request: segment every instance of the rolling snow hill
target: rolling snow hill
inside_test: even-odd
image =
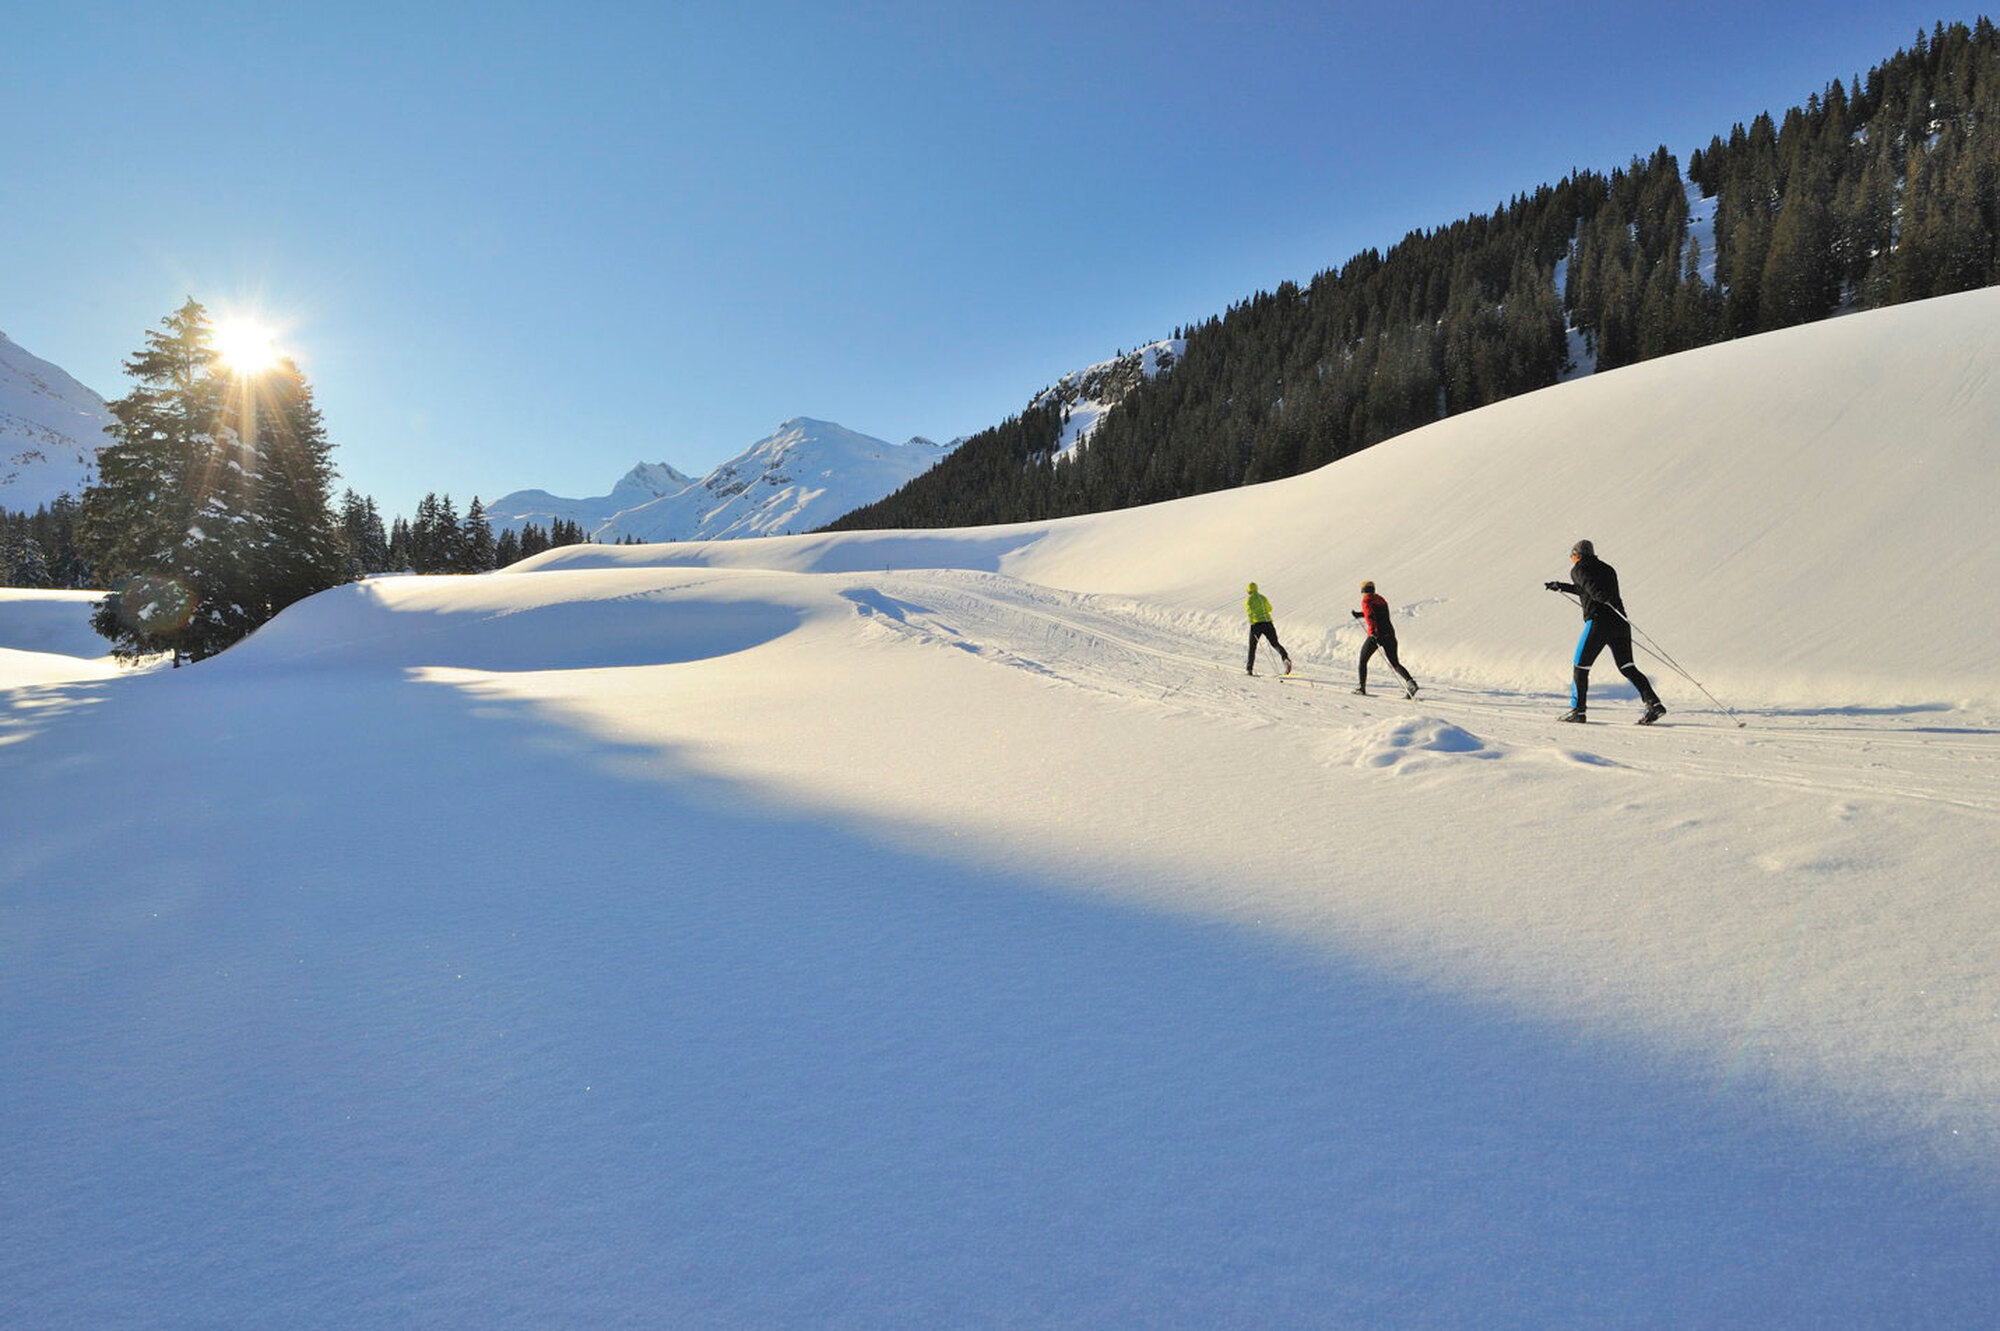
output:
[[[79,497],[95,476],[96,454],[113,419],[103,399],[54,365],[37,358],[0,333],[0,510],[31,513],[66,493]]]
[[[0,698],[0,1002],[10,1014],[0,1281],[23,1325],[1660,1326],[1977,1326],[2000,1317],[1991,1253],[2000,1218],[2000,546],[1989,518],[2000,498],[2000,289],[1874,312],[1598,375],[1436,425],[1304,477],[1142,509],[1018,527],[566,548],[482,578],[380,578],[303,601],[231,652],[189,669],[59,683],[59,653],[0,655],[34,671]],[[1633,619],[1730,710],[1643,655],[1672,711],[1651,730],[1607,666],[1588,727],[1558,726],[1577,610],[1543,588],[1582,535],[1619,569]],[[1390,599],[1420,696],[1353,696],[1358,581]],[[1242,585],[1268,592],[1298,673],[1243,675]]]

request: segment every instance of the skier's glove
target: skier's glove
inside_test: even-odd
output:
[[[1358,619],[1364,618],[1362,612],[1358,611],[1352,611],[1351,609],[1350,613],[1353,618]]]
[[[1562,592],[1568,590],[1565,584],[1555,581],[1548,581],[1544,583],[1545,589],[1556,592]]]

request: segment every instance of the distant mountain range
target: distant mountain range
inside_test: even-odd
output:
[[[950,454],[962,440],[942,445],[918,436],[899,446],[829,422],[798,416],[698,480],[663,462],[636,464],[605,495],[570,499],[537,488],[512,492],[484,506],[495,532],[563,521],[576,524],[600,543],[689,541],[763,536],[811,531],[888,496]],[[31,513],[65,493],[78,497],[95,478],[96,455],[114,421],[104,399],[63,371],[0,335],[0,510]],[[1057,405],[1064,415],[1063,450],[1075,449],[1134,386],[1173,366],[1185,343],[1160,342],[1062,377],[1031,400],[1030,408]]]
[[[531,489],[507,495],[485,506],[495,531],[550,525],[556,518],[580,524],[601,545],[632,539],[648,544],[810,532],[891,494],[950,454],[961,440],[942,446],[919,436],[900,446],[831,423],[802,417],[786,421],[778,430],[697,482],[662,462],[634,467],[603,497],[570,499]],[[1172,367],[1186,347],[1183,339],[1155,343],[1066,375],[1030,400],[1029,409],[1056,406],[1065,421],[1060,449],[1070,451],[1084,443],[1103,418],[1137,385]]]
[[[487,517],[497,532],[530,524],[545,527],[558,518],[577,523],[599,543],[617,543],[630,538],[646,543],[752,537],[812,530],[892,492],[949,453],[952,447],[917,437],[900,446],[826,422],[800,417],[786,421],[774,432],[696,482],[665,463],[641,464],[625,474],[605,497],[566,499],[540,490],[517,491],[486,504]]]
[[[31,354],[0,333],[0,510],[32,513],[65,493],[78,497],[95,476],[97,450],[106,442],[103,431],[114,422],[104,400],[58,367]]]

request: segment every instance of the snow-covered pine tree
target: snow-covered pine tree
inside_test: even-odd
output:
[[[113,589],[92,620],[120,657],[163,653],[198,660],[227,648],[292,601],[341,581],[338,534],[327,505],[331,453],[305,381],[289,361],[261,374],[232,376],[222,373],[207,311],[192,297],[146,337],[146,346],[125,364],[138,387],[109,405],[116,422],[98,461],[99,480],[86,491],[77,518],[77,545],[101,581]]]
[[[276,366],[259,374],[237,377],[235,388],[243,418],[254,423],[246,452],[252,467],[250,580],[258,600],[256,622],[260,624],[294,602],[346,581],[344,537],[330,504],[334,470],[323,424],[306,379],[291,359],[282,357]]]
[[[48,561],[40,543],[27,531],[25,521],[17,531],[9,521],[5,535],[0,537],[0,585],[21,588],[46,588],[52,585]]]
[[[172,651],[176,658],[198,652],[188,633],[205,580],[206,532],[197,532],[195,521],[220,448],[213,432],[221,426],[223,381],[214,373],[217,358],[205,309],[191,298],[146,336],[145,347],[124,364],[139,386],[108,405],[117,423],[110,430],[114,441],[98,452],[98,480],[85,491],[79,521],[78,542],[102,581],[113,589],[92,620],[121,657]]]

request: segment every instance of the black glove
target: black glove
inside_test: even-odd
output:
[[[1361,611],[1350,611],[1352,617],[1358,619],[1364,618]]]
[[[1544,583],[1545,589],[1557,592],[1563,592],[1569,590],[1568,585],[1555,581],[1548,581]]]

